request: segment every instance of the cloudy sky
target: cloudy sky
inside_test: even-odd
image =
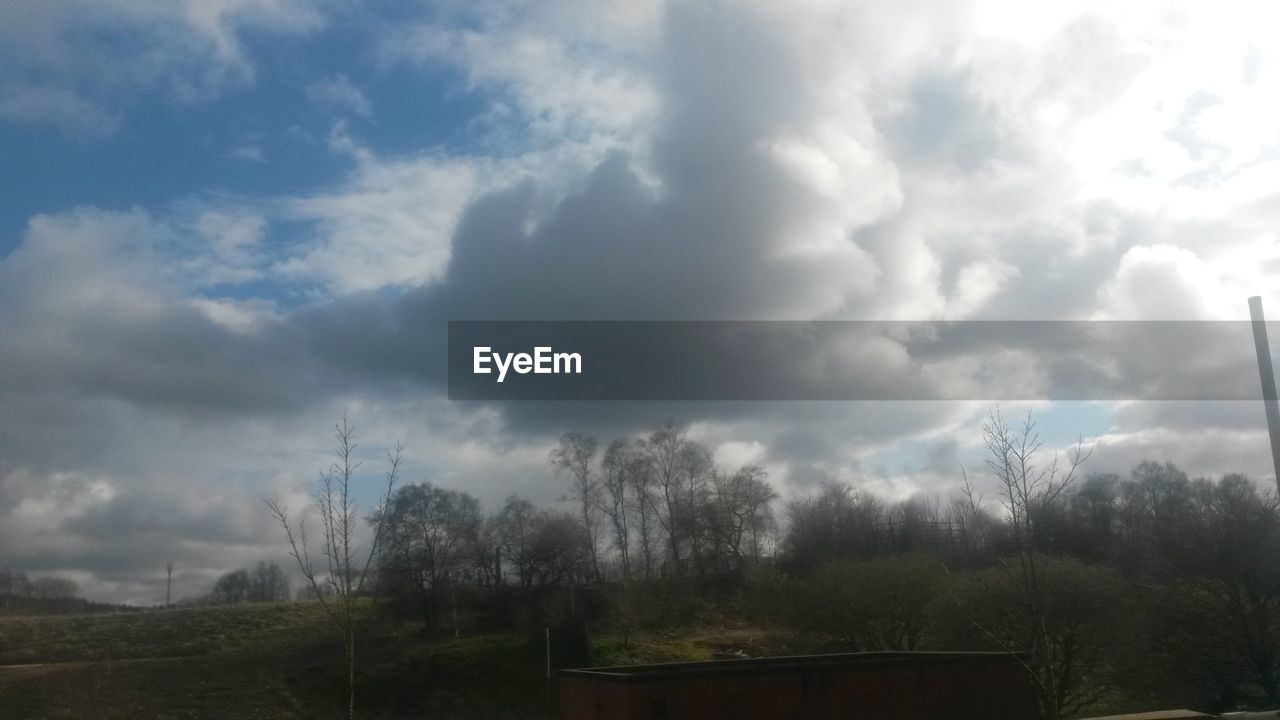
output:
[[[761,462],[783,494],[802,493],[822,479],[848,480],[896,499],[918,492],[947,496],[961,463],[974,463],[985,402],[451,404],[442,383],[446,319],[946,320],[1247,319],[1246,296],[1260,294],[1280,318],[1280,116],[1280,5],[1229,2],[1056,4],[1050,9],[1022,2],[500,2],[378,3],[342,0],[7,0],[0,8],[0,561],[27,573],[72,575],[91,598],[149,603],[163,599],[164,562],[175,560],[177,595],[201,593],[222,570],[284,554],[261,500],[274,495],[300,507],[327,457],[333,420],[348,412],[373,470],[386,444],[403,441],[411,458],[410,476],[473,492],[491,507],[513,491],[552,505],[563,490],[546,463],[549,446],[566,429],[628,437],[669,415],[685,419],[725,467]],[[1006,403],[1013,415],[1034,406],[1052,444],[1082,434],[1097,447],[1091,469],[1124,471],[1140,458],[1172,460],[1195,473],[1243,472],[1272,483],[1260,403]],[[1000,372],[1016,375],[1029,358],[1010,357]]]

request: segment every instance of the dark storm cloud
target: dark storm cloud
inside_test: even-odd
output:
[[[180,414],[288,411],[301,405],[314,385],[319,369],[300,342],[304,337],[289,323],[271,322],[242,333],[214,321],[156,269],[154,256],[166,241],[168,230],[141,212],[121,213],[79,211],[63,217],[34,218],[20,247],[0,264],[0,326],[6,341],[0,344],[0,366],[5,367],[4,393],[11,398],[40,397],[118,400]]]

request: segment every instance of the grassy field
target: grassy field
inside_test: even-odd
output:
[[[621,636],[606,633],[593,639],[597,665],[618,665],[707,660],[744,657],[759,657],[773,655],[801,654],[809,652],[810,648],[796,648],[789,646],[785,635],[753,629],[703,628],[692,627],[635,634],[625,642]]]
[[[316,604],[294,603],[58,617],[0,618],[0,718],[339,718],[345,701],[341,644]],[[523,636],[491,635],[443,640],[427,638],[415,624],[382,625],[365,652],[357,701],[362,717],[542,718],[551,716],[542,651]]]
[[[278,645],[315,632],[323,621],[320,605],[312,603],[274,604],[192,608],[92,615],[0,618],[0,665],[174,657],[200,655],[239,648]]]
[[[317,604],[294,603],[181,609],[78,616],[0,619],[0,718],[228,718],[341,718],[345,688],[340,644]],[[363,660],[357,702],[361,718],[554,718],[554,701],[545,682],[544,649],[538,635],[491,634],[442,639],[427,636],[416,623],[380,624]],[[689,630],[632,635],[627,642],[612,634],[595,637],[596,665],[658,662],[773,653],[787,650],[770,635],[748,630]]]

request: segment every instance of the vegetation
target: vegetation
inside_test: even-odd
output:
[[[272,499],[268,505],[288,541],[290,552],[313,596],[341,637],[346,665],[347,717],[354,718],[357,662],[360,646],[372,620],[372,603],[362,603],[362,596],[378,597],[378,586],[366,587],[366,580],[383,538],[386,512],[401,463],[401,450],[399,446],[388,457],[385,491],[369,522],[373,525],[372,539],[367,548],[361,548],[357,537],[361,517],[353,485],[360,462],[356,457],[355,431],[345,415],[335,427],[336,459],[320,476],[320,486],[316,498],[316,507],[321,523],[320,554],[324,559],[323,565],[314,564],[304,519],[295,527],[291,521],[286,507]]]
[[[290,586],[287,575],[277,564],[261,561],[252,569],[242,568],[224,574],[216,581],[208,598],[208,602],[233,604],[247,602],[283,602],[290,599]]]
[[[321,619],[321,608],[315,603],[248,604],[242,608],[213,606],[69,616],[50,616],[0,619],[0,665],[156,658],[202,655],[227,650],[290,642],[313,632]]]
[[[0,571],[0,617],[20,615],[81,613],[113,609],[108,605],[90,602],[79,597],[79,587],[72,579],[58,576],[43,576],[32,580],[24,572],[15,572],[3,567]]]
[[[339,638],[327,631],[329,620],[317,601],[196,607],[71,617],[0,619],[0,647],[9,648],[0,661],[0,715],[5,717],[184,718],[334,718],[346,716],[345,667]],[[553,716],[544,680],[543,648],[519,634],[483,634],[456,640],[425,637],[418,623],[390,622],[379,625],[369,638],[373,647],[361,665],[361,715],[367,717],[536,718]]]

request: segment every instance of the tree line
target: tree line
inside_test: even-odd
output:
[[[597,586],[601,583],[738,573],[758,565],[776,549],[777,529],[773,508],[778,497],[762,468],[750,464],[728,472],[716,467],[707,448],[689,439],[686,429],[673,421],[662,424],[640,440],[613,440],[602,450],[597,439],[574,431],[563,435],[548,461],[565,482],[573,511],[538,508],[529,500],[513,494],[494,513],[486,515],[477,499],[465,492],[441,488],[425,482],[397,488],[386,507],[370,521],[382,528],[383,543],[377,569],[387,586],[419,598],[424,617],[433,624],[457,609],[457,590],[466,587],[482,589],[497,597],[510,589],[526,594],[547,588]]]
[[[24,572],[0,567],[0,615],[59,614],[94,611],[108,606],[89,602],[81,598],[78,584],[71,578],[60,576],[42,576],[32,579]]]
[[[1063,459],[1044,450],[1031,420],[1012,428],[997,412],[983,428],[989,472],[996,478],[996,501],[987,504],[962,474],[962,496],[948,506],[916,501],[897,508],[898,541],[887,544],[874,529],[888,514],[876,498],[843,485],[830,485],[788,506],[789,523],[779,562],[753,585],[757,618],[778,624],[824,647],[850,650],[989,649],[1022,653],[1046,718],[1166,706],[1218,711],[1280,707],[1280,506],[1274,492],[1239,474],[1195,479],[1171,463],[1140,462],[1126,475],[1076,472],[1088,454],[1078,446]]]
[[[1047,718],[1061,718],[1102,711],[1181,705],[1214,711],[1280,706],[1280,507],[1274,493],[1239,475],[1194,479],[1170,463],[1141,462],[1126,475],[1084,472],[1090,451],[1083,441],[1062,453],[1044,448],[1031,417],[1012,424],[996,411],[981,428],[985,468],[957,467],[958,490],[948,502],[921,496],[892,504],[849,483],[827,483],[783,503],[758,465],[722,469],[680,423],[666,421],[641,437],[601,443],[583,432],[565,433],[547,459],[566,489],[567,507],[541,508],[514,494],[490,513],[469,493],[422,482],[397,487],[399,452],[391,453],[384,497],[369,513],[357,514],[347,488],[354,471],[352,432],[345,422],[337,427],[339,462],[321,477],[322,551],[309,553],[304,530],[273,504],[312,595],[326,603],[349,648],[349,715],[354,713],[355,647],[364,623],[380,599],[420,620],[430,630],[456,633],[481,628],[590,627],[620,634],[709,623],[749,624],[785,634],[789,652],[951,649],[989,649],[1018,653]],[[371,533],[359,550],[352,544],[357,520]],[[977,486],[996,488],[985,498]]]
[[[285,602],[291,599],[291,586],[287,573],[274,562],[259,561],[253,568],[241,568],[222,574],[215,582],[207,595],[188,601],[188,604],[230,604],[276,602]],[[307,599],[307,594],[301,593],[298,599]]]
[[[0,596],[8,596],[38,600],[59,600],[75,598],[79,596],[79,586],[73,579],[59,576],[42,576],[32,580],[23,572],[0,568]]]

